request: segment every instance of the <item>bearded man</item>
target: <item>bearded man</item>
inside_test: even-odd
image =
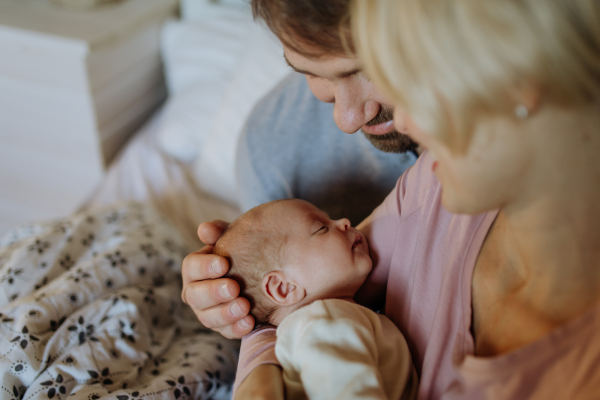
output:
[[[311,1],[255,0],[251,3],[255,17],[265,22],[280,39],[284,48],[284,58],[294,72],[282,82],[257,105],[248,120],[239,142],[237,162],[238,192],[243,211],[269,201],[285,198],[299,198],[311,202],[335,219],[346,217],[355,225],[368,216],[393,188],[398,178],[416,159],[416,145],[408,136],[394,130],[392,108],[362,72],[358,60],[346,52],[343,42],[349,43],[349,36],[341,38],[340,32],[348,34],[348,28],[342,21],[346,14],[349,1],[345,0]],[[350,134],[359,131],[358,135],[340,135],[341,131]]]
[[[354,55],[347,15],[350,0],[251,0],[255,18],[263,20],[282,42],[285,60],[295,72],[264,98],[256,107],[249,118],[238,148],[238,190],[244,211],[262,203],[282,198],[299,198],[309,201],[328,213],[331,218],[349,217],[354,224],[368,216],[393,188],[398,178],[416,159],[416,144],[404,135],[405,129],[395,130],[391,106],[362,71],[359,59]],[[242,338],[254,328],[254,318],[248,314],[250,305],[247,299],[239,297],[240,287],[234,280],[222,277],[229,270],[227,260],[212,253],[212,246],[208,245],[185,258],[182,269],[183,283],[182,299],[189,304],[203,324],[229,338]],[[241,384],[236,398],[274,398],[283,396],[280,368],[267,362],[274,357],[273,348],[261,347],[260,342],[254,341],[255,350],[246,348],[245,354],[261,353],[251,360],[246,360],[245,370],[253,370],[251,384],[243,384],[243,373],[236,376],[236,386]],[[214,244],[227,224],[220,220],[199,226],[199,237],[205,244]],[[355,135],[341,135],[340,131],[350,134],[362,131]]]

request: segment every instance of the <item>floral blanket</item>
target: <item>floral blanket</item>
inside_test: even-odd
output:
[[[134,202],[89,213],[81,213],[60,221],[22,227],[0,239],[0,399],[86,399],[189,399],[230,398],[240,342],[228,340],[204,328],[181,300],[180,264],[188,252],[180,235],[166,220],[149,207]]]

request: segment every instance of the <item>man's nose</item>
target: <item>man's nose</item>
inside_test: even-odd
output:
[[[339,129],[346,133],[350,134],[356,132],[376,116],[379,111],[380,106],[377,102],[363,98],[360,94],[355,93],[348,88],[342,87],[335,89],[334,119]]]

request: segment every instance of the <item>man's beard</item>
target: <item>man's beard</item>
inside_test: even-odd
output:
[[[369,140],[374,147],[382,151],[390,153],[403,153],[409,151],[413,151],[419,146],[409,136],[400,133],[395,130],[386,134],[380,135],[375,135],[369,134],[363,131],[364,136]],[[382,106],[380,112],[370,121],[365,125],[370,126],[376,125],[393,120],[393,110]]]

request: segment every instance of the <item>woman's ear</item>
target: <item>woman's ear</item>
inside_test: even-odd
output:
[[[515,104],[516,104],[515,111],[519,118],[523,119],[530,115],[534,114],[539,109],[542,99],[543,91],[541,86],[532,82],[520,84],[517,88],[510,91],[510,94]]]
[[[263,292],[267,297],[277,304],[283,306],[291,306],[298,303],[306,297],[306,293],[305,289],[286,277],[282,271],[271,271],[263,279],[261,284]]]

